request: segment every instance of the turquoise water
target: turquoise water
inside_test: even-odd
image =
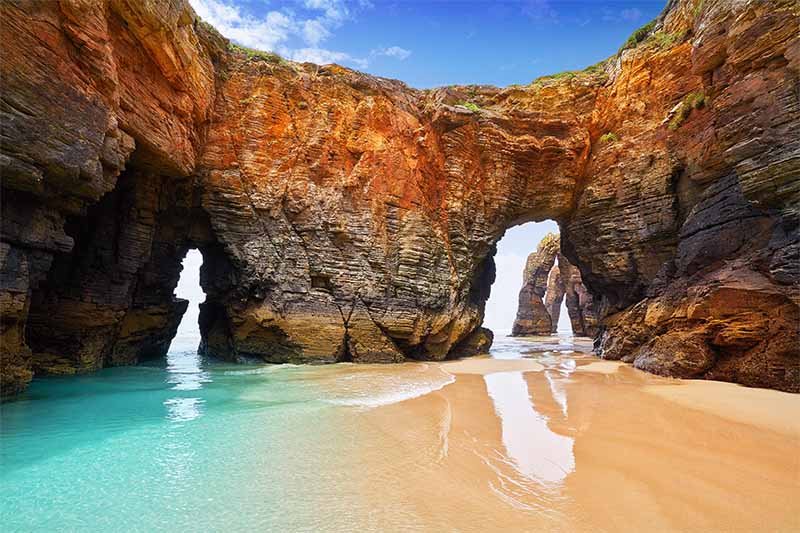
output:
[[[165,363],[109,369],[86,376],[37,379],[22,399],[2,406],[0,504],[2,531],[148,531],[163,530],[212,531],[256,529],[265,530],[349,530],[357,501],[349,501],[336,493],[352,493],[354,481],[341,474],[351,468],[356,444],[353,411],[362,405],[399,399],[448,384],[447,375],[420,365],[406,365],[407,372],[353,371],[353,365],[314,367],[229,365],[202,360],[191,346],[174,347]]]
[[[453,381],[453,377],[435,367],[421,364],[379,366],[346,364],[317,366],[227,364],[198,357],[197,303],[204,297],[199,286],[200,254],[195,250],[188,253],[176,294],[192,301],[166,360],[133,367],[112,368],[85,375],[36,379],[20,399],[0,406],[0,531],[236,531],[243,530],[302,531],[309,530],[346,531],[366,527],[378,531],[384,526],[356,496],[358,479],[344,474],[356,468],[364,441],[380,441],[359,423],[358,411],[431,392]],[[387,511],[404,526],[414,521],[387,503]]]

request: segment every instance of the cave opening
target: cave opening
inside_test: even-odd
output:
[[[178,299],[187,300],[188,304],[180,322],[168,354],[168,359],[171,353],[182,352],[197,352],[198,345],[200,340],[200,330],[199,323],[200,307],[206,299],[206,295],[201,285],[200,274],[203,263],[203,256],[199,249],[194,248],[188,250],[182,261],[179,279],[174,293]]]
[[[187,302],[184,312],[168,350],[165,355],[166,368],[169,375],[168,380],[175,390],[190,391],[200,389],[207,380],[207,373],[203,370],[202,359],[199,349],[201,335],[199,325],[200,307],[207,297],[201,283],[201,269],[203,265],[203,256],[199,249],[190,248],[182,259],[180,272],[175,291],[176,300]],[[197,409],[198,398],[176,397],[165,403],[169,411],[170,418],[184,420],[199,416]]]
[[[42,211],[45,223],[59,229],[54,253],[38,252],[33,255],[35,269],[25,321],[20,321],[15,333],[20,337],[21,352],[30,360],[19,377],[21,384],[36,376],[84,373],[115,366],[133,365],[150,360],[164,360],[171,348],[197,354],[200,335],[198,304],[204,292],[200,285],[200,266],[205,258],[212,271],[203,285],[215,296],[226,293],[232,281],[223,249],[216,239],[207,214],[201,206],[195,176],[182,175],[164,164],[158,155],[144,148],[137,148],[114,180],[113,186],[84,208],[77,202],[65,216]],[[181,270],[185,271],[178,298],[175,293]]]
[[[552,220],[522,224],[509,228],[496,245],[496,253],[494,257],[495,279],[485,308],[484,325],[498,335],[520,334],[517,327],[521,314],[527,313],[526,320],[537,324],[539,330],[522,333],[547,335],[552,334],[573,335],[573,325],[567,306],[567,299],[558,268],[558,224]],[[551,255],[539,269],[543,270],[536,281],[536,272],[526,267],[529,256],[536,253],[541,244],[552,238],[556,239]]]

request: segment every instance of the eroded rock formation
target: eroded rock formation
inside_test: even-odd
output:
[[[480,326],[493,275],[494,245],[508,227],[530,220],[557,219],[562,229],[562,252],[579,270],[600,319],[599,351],[604,357],[625,358],[653,372],[715,378],[798,391],[798,152],[800,43],[795,1],[675,0],[636,45],[584,72],[542,79],[522,87],[452,87],[423,91],[335,66],[301,65],[234,48],[198,19],[185,1],[2,2],[2,147],[2,236],[0,248],[0,374],[3,396],[19,392],[35,373],[81,371],[163,355],[185,305],[173,296],[183,254],[193,246],[204,254],[201,282],[207,296],[200,318],[203,349],[225,359],[254,356],[270,361],[389,361],[444,358],[487,343]],[[675,345],[691,360],[685,364],[669,359]]]
[[[579,336],[595,337],[598,332],[598,320],[594,305],[594,299],[583,283],[579,269],[568,261],[561,253],[558,258],[559,271],[564,284],[565,292],[565,301],[572,328],[573,334]]]
[[[528,256],[523,274],[523,286],[520,291],[517,315],[512,330],[513,336],[538,335],[548,335],[556,333],[560,315],[562,302],[566,299],[566,305],[572,328],[573,334],[580,336],[594,336],[597,332],[597,321],[592,297],[582,282],[579,271],[560,251],[560,237],[550,232],[539,244],[536,251]]]
[[[550,233],[539,244],[536,251],[528,256],[523,274],[523,285],[519,294],[517,315],[512,328],[512,335],[550,335],[554,328],[553,321],[544,300],[546,293],[548,289],[550,274],[554,267],[559,248],[559,240],[557,235]]]

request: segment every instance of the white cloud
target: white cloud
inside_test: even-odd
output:
[[[604,6],[603,11],[602,20],[606,22],[611,22],[618,23],[622,21],[634,22],[642,18],[643,12],[637,8],[627,8],[617,11]]]
[[[190,0],[191,5],[202,19],[217,28],[223,35],[236,42],[246,46],[267,50],[274,50],[277,45],[286,41],[295,30],[296,22],[289,16],[279,11],[270,11],[263,18],[257,19],[242,12],[237,6],[227,3],[222,0]]]
[[[642,17],[642,13],[639,9],[635,8],[628,9],[624,9],[620,12],[622,19],[630,21],[635,21]]]
[[[308,20],[304,22],[302,31],[305,42],[313,46],[317,45],[329,37],[331,33],[322,21],[318,20]]]
[[[371,53],[371,55],[379,56],[385,56],[395,58],[401,60],[401,61],[406,59],[410,56],[412,52],[398,46],[390,46],[392,47],[374,49]]]
[[[340,63],[348,63],[353,64],[360,68],[365,68],[369,65],[367,60],[354,57],[346,53],[313,47],[311,48],[303,48],[289,51],[285,54],[292,60],[300,62],[310,62],[319,64]]]
[[[307,9],[316,10],[320,10],[324,12],[324,16],[331,21],[336,21],[341,22],[349,18],[350,13],[345,3],[339,0],[305,0],[304,5]]]
[[[554,21],[558,20],[558,13],[550,4],[549,0],[525,0],[522,4],[522,13],[535,20]]]
[[[235,0],[189,0],[196,13],[205,21],[213,25],[220,33],[238,44],[253,48],[280,53],[284,56],[297,61],[309,61],[322,64],[335,62],[351,64],[359,68],[367,68],[368,60],[354,57],[349,54],[320,47],[321,44],[332,36],[334,30],[338,28],[353,15],[344,0],[303,0],[302,6],[306,9],[307,18],[301,17],[291,10],[269,11],[265,15],[256,17],[236,5]],[[298,40],[306,46],[296,46]]]

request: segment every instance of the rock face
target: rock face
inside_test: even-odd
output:
[[[539,244],[536,251],[529,255],[523,275],[523,286],[520,292],[517,316],[512,329],[512,336],[549,335],[556,333],[561,310],[561,305],[565,298],[573,334],[580,336],[594,336],[597,332],[597,319],[594,309],[594,302],[590,294],[582,282],[579,269],[570,263],[560,251],[560,237],[550,232]]]
[[[536,251],[528,256],[523,274],[523,285],[519,294],[519,303],[516,318],[512,328],[512,335],[516,336],[533,335],[550,335],[557,323],[557,318],[554,322],[545,301],[545,296],[549,289],[551,272],[555,267],[555,262],[559,249],[559,240],[557,235],[550,233],[539,244]]]
[[[20,392],[35,373],[86,371],[163,355],[186,305],[172,295],[187,249],[199,248],[205,258],[200,281],[207,295],[200,317],[203,350],[222,358],[258,357],[273,362],[391,361],[446,358],[485,346],[489,337],[479,329],[494,273],[494,246],[507,228],[524,221],[554,219],[560,223],[563,254],[577,269],[588,292],[582,294],[561,265],[567,302],[593,297],[601,356],[625,359],[654,372],[706,377],[795,391],[800,389],[798,255],[800,138],[798,10],[794,1],[674,0],[642,40],[596,67],[511,88],[460,86],[423,91],[335,66],[302,65],[234,48],[198,19],[185,1],[2,2],[1,112],[2,232],[0,239],[0,377],[4,397]],[[475,112],[457,103],[475,103]],[[681,361],[669,357],[679,347]]]
[[[583,283],[579,269],[568,261],[561,253],[558,257],[558,264],[565,288],[565,299],[573,334],[579,336],[594,337],[598,331],[598,319],[595,310],[593,297]]]

